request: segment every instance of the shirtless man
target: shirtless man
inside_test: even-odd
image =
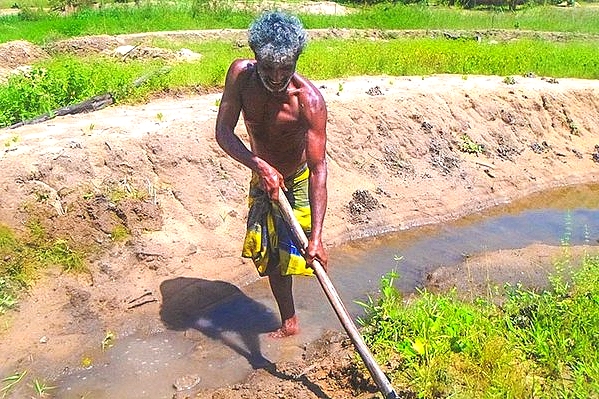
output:
[[[325,155],[327,110],[323,97],[314,85],[296,72],[296,63],[306,44],[306,34],[300,22],[296,17],[277,12],[269,12],[254,21],[249,30],[249,44],[256,59],[239,59],[234,61],[228,70],[216,124],[216,140],[227,154],[252,170],[252,181],[250,185],[248,225],[242,256],[252,258],[261,276],[268,276],[272,292],[280,312],[282,326],[269,335],[276,338],[297,334],[299,330],[292,292],[292,275],[312,275],[310,266],[315,258],[327,269],[327,255],[322,243],[322,231],[327,201],[327,167]],[[302,257],[303,249],[296,247],[277,207],[279,188],[283,189],[309,239],[308,247]],[[249,149],[234,132],[241,113],[249,136]]]

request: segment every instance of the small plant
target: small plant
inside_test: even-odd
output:
[[[103,340],[102,339],[101,347],[103,351],[104,351],[114,345],[114,341],[116,337],[114,333],[109,331],[107,331]]]
[[[215,100],[215,105],[216,107],[220,107],[221,102],[221,98],[219,98]]]
[[[123,181],[115,182],[107,187],[104,191],[107,198],[112,202],[116,204],[126,199],[146,200],[150,194],[145,189],[141,190],[135,187],[131,183],[126,177]]]
[[[19,136],[14,136],[9,140],[7,140],[4,144],[5,147],[9,147],[13,144],[18,142],[19,138]]]
[[[164,117],[163,113],[162,112],[158,112],[156,116],[157,120],[160,122],[162,122]]]
[[[22,371],[24,372],[17,372],[10,376],[6,377],[2,380],[3,385],[0,389],[3,398],[7,396],[10,391],[20,382],[27,373],[27,371]]]
[[[0,277],[0,315],[4,314],[8,310],[14,308],[17,302],[14,296],[12,291],[10,281],[4,277]]]
[[[120,224],[117,224],[113,229],[110,234],[110,236],[111,240],[117,242],[121,242],[125,240],[129,235],[130,234],[128,229],[124,226]]]
[[[476,154],[477,155],[483,153],[484,153],[484,146],[475,142],[466,134],[464,134],[461,138],[460,146],[459,147],[460,151],[472,154]]]
[[[96,195],[92,192],[90,191],[83,194],[83,199],[87,201],[93,199],[95,196]]]
[[[50,199],[50,194],[48,191],[44,190],[45,191],[36,191],[34,194],[36,198],[36,201],[39,202],[45,203],[46,202]]]
[[[514,77],[512,76],[507,76],[503,79],[503,83],[507,84],[508,85],[514,85],[516,82]]]
[[[46,248],[41,249],[38,256],[44,262],[61,266],[66,271],[80,271],[84,269],[84,263],[82,255],[72,249],[67,241],[63,239],[58,239]]]
[[[37,379],[35,379],[33,383],[33,387],[37,396],[41,398],[45,397],[47,396],[49,391],[56,388],[57,387],[45,385],[47,384]]]

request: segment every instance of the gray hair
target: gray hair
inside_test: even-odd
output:
[[[253,22],[249,29],[248,36],[249,44],[257,58],[277,63],[282,62],[296,61],[299,56],[302,52],[307,42],[307,35],[299,19],[295,16],[276,11],[274,12],[266,12],[259,18]]]

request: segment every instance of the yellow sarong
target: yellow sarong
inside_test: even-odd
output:
[[[259,186],[259,177],[254,172],[250,184],[249,201],[249,211],[247,225],[247,230],[243,246],[242,257],[251,258],[256,266],[259,274],[263,276],[276,272],[268,267],[279,267],[280,275],[313,275],[313,270],[307,266],[301,251],[294,239],[292,232],[281,215],[278,205],[270,201],[267,194]],[[311,216],[308,191],[308,183],[309,171],[306,165],[303,165],[294,176],[284,182],[287,189],[286,195],[303,230],[309,235],[311,227]]]

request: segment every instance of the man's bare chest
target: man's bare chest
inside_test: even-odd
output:
[[[242,107],[245,123],[254,126],[259,126],[265,128],[278,130],[283,129],[297,130],[301,128],[302,122],[299,106],[296,99],[289,101],[279,101],[260,98],[255,99],[247,98],[242,102]]]

